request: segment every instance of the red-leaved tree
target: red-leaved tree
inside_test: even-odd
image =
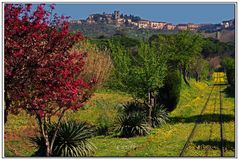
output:
[[[31,11],[31,4],[5,4],[4,9],[5,20],[4,21],[4,85],[5,115],[5,123],[7,119],[8,112],[17,113],[21,110],[25,110],[28,113],[36,117],[42,137],[44,138],[47,150],[45,155],[51,156],[54,141],[57,133],[58,127],[56,127],[53,138],[49,140],[48,130],[53,117],[58,126],[65,112],[69,109],[76,111],[79,108],[89,99],[93,91],[96,81],[93,76],[90,81],[85,81],[81,74],[85,61],[86,53],[70,52],[70,50],[75,43],[83,38],[80,33],[73,34],[69,32],[69,26],[68,17],[53,15],[54,5],[50,5],[47,10],[44,4],[38,5],[35,11]]]

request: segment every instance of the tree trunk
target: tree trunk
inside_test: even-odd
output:
[[[196,78],[195,76],[197,82],[198,80],[199,82],[199,75],[196,71]]]
[[[152,123],[152,120],[151,122],[152,118],[151,115],[152,117],[152,112],[151,99],[151,92],[149,88],[148,93],[148,110],[149,108],[148,113],[148,123],[151,127]]]
[[[190,81],[191,78],[191,74],[192,73],[188,72],[187,76]]]
[[[50,157],[52,154],[52,152],[49,140],[48,131],[46,126],[45,117],[44,118],[44,125],[42,122],[42,118],[41,120],[40,116],[37,116],[41,131],[41,133],[44,139],[46,148],[46,153],[44,154],[48,157]]]
[[[5,91],[4,97],[5,103],[4,116],[4,124],[7,122],[8,114],[10,107],[11,101],[8,97],[6,92]]]
[[[183,70],[183,78],[185,83],[189,86],[190,86],[189,82],[187,80],[187,74],[186,67],[184,67]]]
[[[49,157],[53,154],[52,153],[49,141],[49,140],[47,133],[45,138],[44,136],[46,148],[47,149],[46,152],[46,156]]]
[[[151,127],[152,125],[152,107],[153,106],[149,105],[149,110],[148,119],[148,123]]]
[[[53,150],[53,146],[56,138],[57,133],[59,129],[61,120],[64,115],[64,114],[66,110],[67,109],[64,109],[61,114],[60,119],[59,117],[58,122],[54,133],[50,144],[50,150],[52,151]]]
[[[152,95],[152,93],[149,89],[148,94],[148,105],[149,109],[148,116],[148,123],[152,128],[152,112],[155,102],[155,100]]]

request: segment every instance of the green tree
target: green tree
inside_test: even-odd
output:
[[[234,59],[230,57],[224,57],[222,61],[222,65],[225,69],[226,70],[227,80],[228,82],[231,86],[232,87],[234,88],[235,86],[235,59]]]
[[[197,56],[199,57],[194,57],[196,58],[192,59],[191,64],[189,67],[190,76],[191,74],[196,80],[197,81],[201,81],[199,80],[206,79],[208,77],[209,71],[209,62],[201,57],[202,56]]]
[[[211,38],[205,38],[205,42],[203,46],[202,55],[205,57],[203,58],[214,57],[220,55],[226,55],[224,54],[230,55],[234,55],[235,49],[235,44],[231,42],[226,42],[228,43],[222,42],[221,41]]]
[[[167,55],[169,61],[168,65],[171,66],[178,67],[180,70],[183,76],[183,78],[186,84],[189,85],[187,78],[188,74],[189,67],[192,59],[200,55],[201,53],[204,42],[202,37],[200,34],[189,32],[191,31],[183,31],[173,35],[166,35],[168,36],[159,35],[159,45],[161,52]]]
[[[133,56],[129,51],[123,47],[118,43],[110,43],[110,47],[112,52],[112,59],[115,67],[113,76],[112,77],[112,81],[113,87],[131,94],[137,99],[142,99],[149,108],[149,124],[151,124],[151,113],[155,102],[154,98],[158,89],[162,87],[164,78],[166,75],[167,68],[165,56],[161,53],[159,51],[155,46],[145,42],[141,42],[138,48],[137,54]]]

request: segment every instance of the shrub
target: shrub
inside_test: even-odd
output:
[[[132,101],[130,102],[129,102],[123,105],[123,112],[126,114],[130,114],[134,112],[141,112],[143,114],[147,114],[147,106],[144,104],[136,101]]]
[[[114,120],[117,115],[117,108],[118,108],[117,104],[113,102],[113,103],[106,100],[97,100],[93,103],[98,107],[96,107],[92,116],[96,117],[94,122],[96,125],[96,135],[109,135],[113,131],[114,125]]]
[[[80,41],[79,43],[75,44],[72,50],[72,52],[77,51],[87,52],[87,58],[85,62],[84,68],[81,74],[84,80],[88,80],[92,77],[94,77],[95,78],[97,82],[97,86],[94,87],[100,87],[108,80],[108,76],[109,78],[113,66],[112,63],[109,53],[109,52],[107,49],[101,50],[94,44],[93,45],[90,41],[84,40],[86,41]]]
[[[156,105],[156,106],[152,108],[152,117],[151,122],[152,120],[152,126],[149,125],[147,121],[148,120],[149,110],[146,104],[136,101],[128,102],[128,103],[124,105],[121,113],[117,120],[117,124],[115,130],[118,135],[119,136],[126,137],[130,137],[139,135],[139,136],[148,134],[150,127],[158,127],[163,124],[165,124],[168,119],[168,114],[166,108],[165,108],[161,105]],[[131,133],[131,130],[134,130],[134,133]]]
[[[158,105],[162,105],[170,112],[174,110],[179,101],[180,97],[181,83],[181,79],[180,72],[177,70],[170,70],[165,78],[164,82],[164,86],[158,90],[158,93],[156,97],[157,97],[157,101]]]
[[[53,146],[53,151],[52,156],[72,157],[81,156],[88,156],[92,155],[95,151],[95,146],[87,140],[93,135],[95,129],[84,122],[68,121],[70,122],[64,122],[60,123],[59,129]],[[35,152],[35,156],[47,156],[45,155],[46,151],[46,148],[44,140],[42,136],[40,137],[35,137],[30,140],[37,145],[38,149],[36,153]],[[53,132],[56,127],[56,124],[52,124],[49,128],[49,139],[52,139],[53,135]]]
[[[152,112],[152,127],[158,127],[164,124],[165,124],[168,119],[168,113],[166,108],[165,108],[161,105],[155,105],[157,106],[153,107]]]
[[[108,135],[109,133],[109,132],[111,125],[110,121],[111,121],[109,117],[107,116],[100,116],[99,118],[98,116],[97,123],[97,135]]]
[[[156,106],[152,108],[152,127],[158,127],[163,124],[165,124],[168,119],[168,116],[166,108],[165,108],[161,105],[156,105]],[[133,101],[131,102],[130,102],[125,105],[123,105],[123,112],[126,114],[130,114],[135,112],[139,112],[143,115],[145,120],[147,120],[148,116],[148,112],[149,110],[147,106],[143,103],[137,102],[138,101]]]
[[[225,57],[222,62],[222,64],[224,67],[226,71],[227,79],[228,83],[233,87],[235,86],[235,61],[234,59],[229,57]]]
[[[115,132],[116,132],[118,136],[125,137],[141,136],[146,135],[148,134],[150,130],[150,126],[147,121],[148,117],[148,113],[149,109],[148,108],[145,104],[138,102],[133,101],[123,105],[123,109],[117,120],[116,125]],[[168,117],[167,110],[160,105],[156,105],[152,110],[152,127],[159,127],[160,125],[165,124],[168,119]]]
[[[150,128],[145,119],[145,114],[144,114],[140,112],[134,112],[127,114],[128,113],[123,113],[118,117],[116,125],[115,131],[117,135],[117,136],[124,137],[142,136],[149,134]]]

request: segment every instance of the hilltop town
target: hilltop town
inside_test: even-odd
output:
[[[141,17],[130,15],[131,16],[120,14],[120,11],[114,11],[114,13],[110,14],[103,13],[101,14],[93,14],[88,16],[86,20],[71,20],[70,23],[73,24],[79,24],[77,25],[86,24],[90,25],[93,24],[99,24],[99,23],[115,25],[115,26],[119,27],[123,26],[124,27],[140,28],[158,30],[186,30],[197,31],[201,29],[206,29],[210,28],[214,30],[229,29],[234,29],[235,27],[235,19],[234,19],[223,21],[219,24],[214,25],[212,24],[195,24],[191,23],[183,24],[177,24],[175,25],[171,23],[165,22],[152,21],[143,19],[139,18]]]

